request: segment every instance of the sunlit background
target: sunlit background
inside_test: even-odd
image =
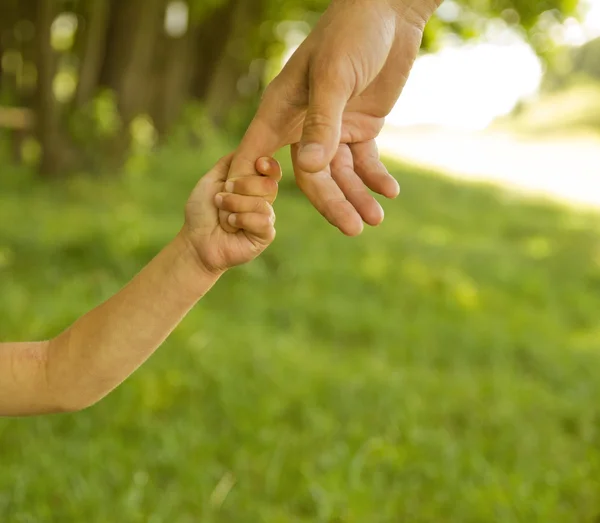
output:
[[[482,130],[490,126],[495,119],[512,111],[519,101],[535,97],[540,89],[543,73],[543,63],[520,32],[499,20],[488,23],[482,36],[475,42],[464,44],[453,35],[445,39],[442,51],[418,58],[402,97],[388,120],[393,126],[433,125],[462,130]],[[580,46],[600,36],[600,1],[588,0],[580,4],[579,13],[581,20],[569,18],[561,25],[550,15],[538,23],[548,33],[556,45]],[[455,2],[445,1],[437,14],[450,20],[460,17],[460,9]]]
[[[388,123],[394,126],[410,126],[431,125],[460,130],[482,130],[488,127],[495,119],[512,111],[519,101],[536,97],[541,86],[544,69],[542,62],[521,31],[508,24],[503,19],[484,20],[481,34],[473,41],[466,43],[453,34],[443,36],[439,52],[429,53],[417,59],[401,99],[388,118]],[[600,2],[596,0],[581,0],[576,15],[560,23],[550,12],[538,22],[539,29],[547,34],[554,45],[579,47],[600,36]],[[283,63],[287,61],[309,30],[308,24],[294,24],[290,29],[289,24],[285,25],[288,47]],[[454,0],[445,0],[438,11],[437,16],[450,22],[460,18],[463,10]]]
[[[379,143],[384,151],[424,166],[439,168],[458,176],[485,180],[578,205],[599,206],[598,174],[600,170],[600,140],[584,125],[569,127],[570,119],[576,121],[585,113],[598,114],[598,90],[596,86],[587,86],[573,92],[567,97],[554,99],[544,96],[542,87],[546,66],[521,33],[500,20],[489,22],[479,40],[465,44],[452,35],[446,38],[440,51],[418,59],[401,99],[388,119],[388,126]],[[550,13],[537,23],[548,37],[550,45],[566,48],[578,48],[600,37],[600,1],[589,0],[580,3],[576,17],[570,17],[560,24]],[[515,135],[516,127],[509,128],[493,125],[501,118],[511,113],[520,104],[533,106],[531,121],[540,120],[537,124],[538,130],[545,127],[559,134],[551,139]],[[442,18],[454,19],[460,16],[460,9],[454,2],[444,2],[439,13]]]

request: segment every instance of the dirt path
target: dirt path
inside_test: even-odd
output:
[[[560,200],[573,205],[600,208],[600,138],[592,135],[542,139],[529,139],[513,135],[489,132],[472,133],[438,130],[386,128],[378,141],[382,153],[421,166],[439,169],[451,175],[463,178],[493,182],[518,190]]]

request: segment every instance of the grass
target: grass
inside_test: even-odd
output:
[[[400,200],[385,204],[386,222],[356,239],[347,239],[326,224],[289,183],[277,203],[279,236],[272,248],[253,264],[228,273],[147,364],[106,400],[82,413],[21,420],[0,420],[0,522],[5,523],[45,522],[254,523],[597,522],[600,517],[600,240],[600,218],[544,203],[522,200],[493,188],[466,184],[392,165],[404,189]],[[49,337],[118,289],[179,229],[183,202],[195,181],[222,151],[193,152],[171,148],[148,160],[138,157],[121,178],[79,179],[47,185],[33,184],[29,172],[3,168],[0,184],[0,330],[5,341]]]
[[[599,81],[583,80],[579,79],[561,90],[542,94],[530,102],[524,102],[520,107],[520,111],[501,118],[496,122],[494,127],[500,130],[507,130],[527,135],[542,136],[586,135],[597,136],[600,131],[600,85]]]

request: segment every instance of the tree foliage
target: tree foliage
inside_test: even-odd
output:
[[[547,52],[550,45],[548,40],[547,29],[544,25],[544,21],[558,24],[563,22],[568,17],[576,15],[580,0],[446,0],[426,28],[424,43],[424,49],[435,49],[442,35],[452,33],[466,40],[480,36],[490,21],[499,20],[519,31],[529,42],[536,51],[543,55]]]
[[[139,115],[147,115],[161,139],[165,138],[181,116],[183,107],[192,100],[206,108],[206,116],[223,128],[237,123],[242,130],[256,104],[269,74],[269,61],[281,57],[285,50],[285,21],[301,22],[306,29],[315,23],[328,4],[328,0],[4,0],[0,5],[0,107],[14,106],[34,111],[38,123],[35,135],[42,148],[42,172],[51,175],[90,165],[94,150],[100,158],[110,157],[119,161],[125,159],[129,147],[131,126]],[[543,40],[540,36],[540,19],[551,17],[558,22],[575,12],[577,0],[447,0],[427,27],[423,44],[425,50],[432,50],[445,34],[452,33],[462,38],[473,38],[485,31],[485,20],[498,17],[519,28],[543,52]],[[96,100],[106,90],[110,91],[118,112],[117,124],[110,139],[98,127]],[[17,142],[22,139],[22,133],[16,133]]]

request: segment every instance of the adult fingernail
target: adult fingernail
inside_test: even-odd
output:
[[[232,226],[236,226],[237,219],[237,215],[235,214],[230,214],[228,217],[228,223]]]
[[[225,184],[225,191],[230,193],[233,192],[234,185],[233,181],[227,181]]]
[[[322,161],[325,154],[324,148],[321,144],[315,143],[310,143],[306,144],[301,144],[299,151],[299,158],[303,161],[307,161],[318,162]]]
[[[220,206],[222,204],[223,200],[223,196],[221,194],[217,194],[215,197],[215,202],[217,206]]]
[[[269,170],[270,166],[270,162],[269,158],[264,157],[260,159],[260,170],[264,172]]]

